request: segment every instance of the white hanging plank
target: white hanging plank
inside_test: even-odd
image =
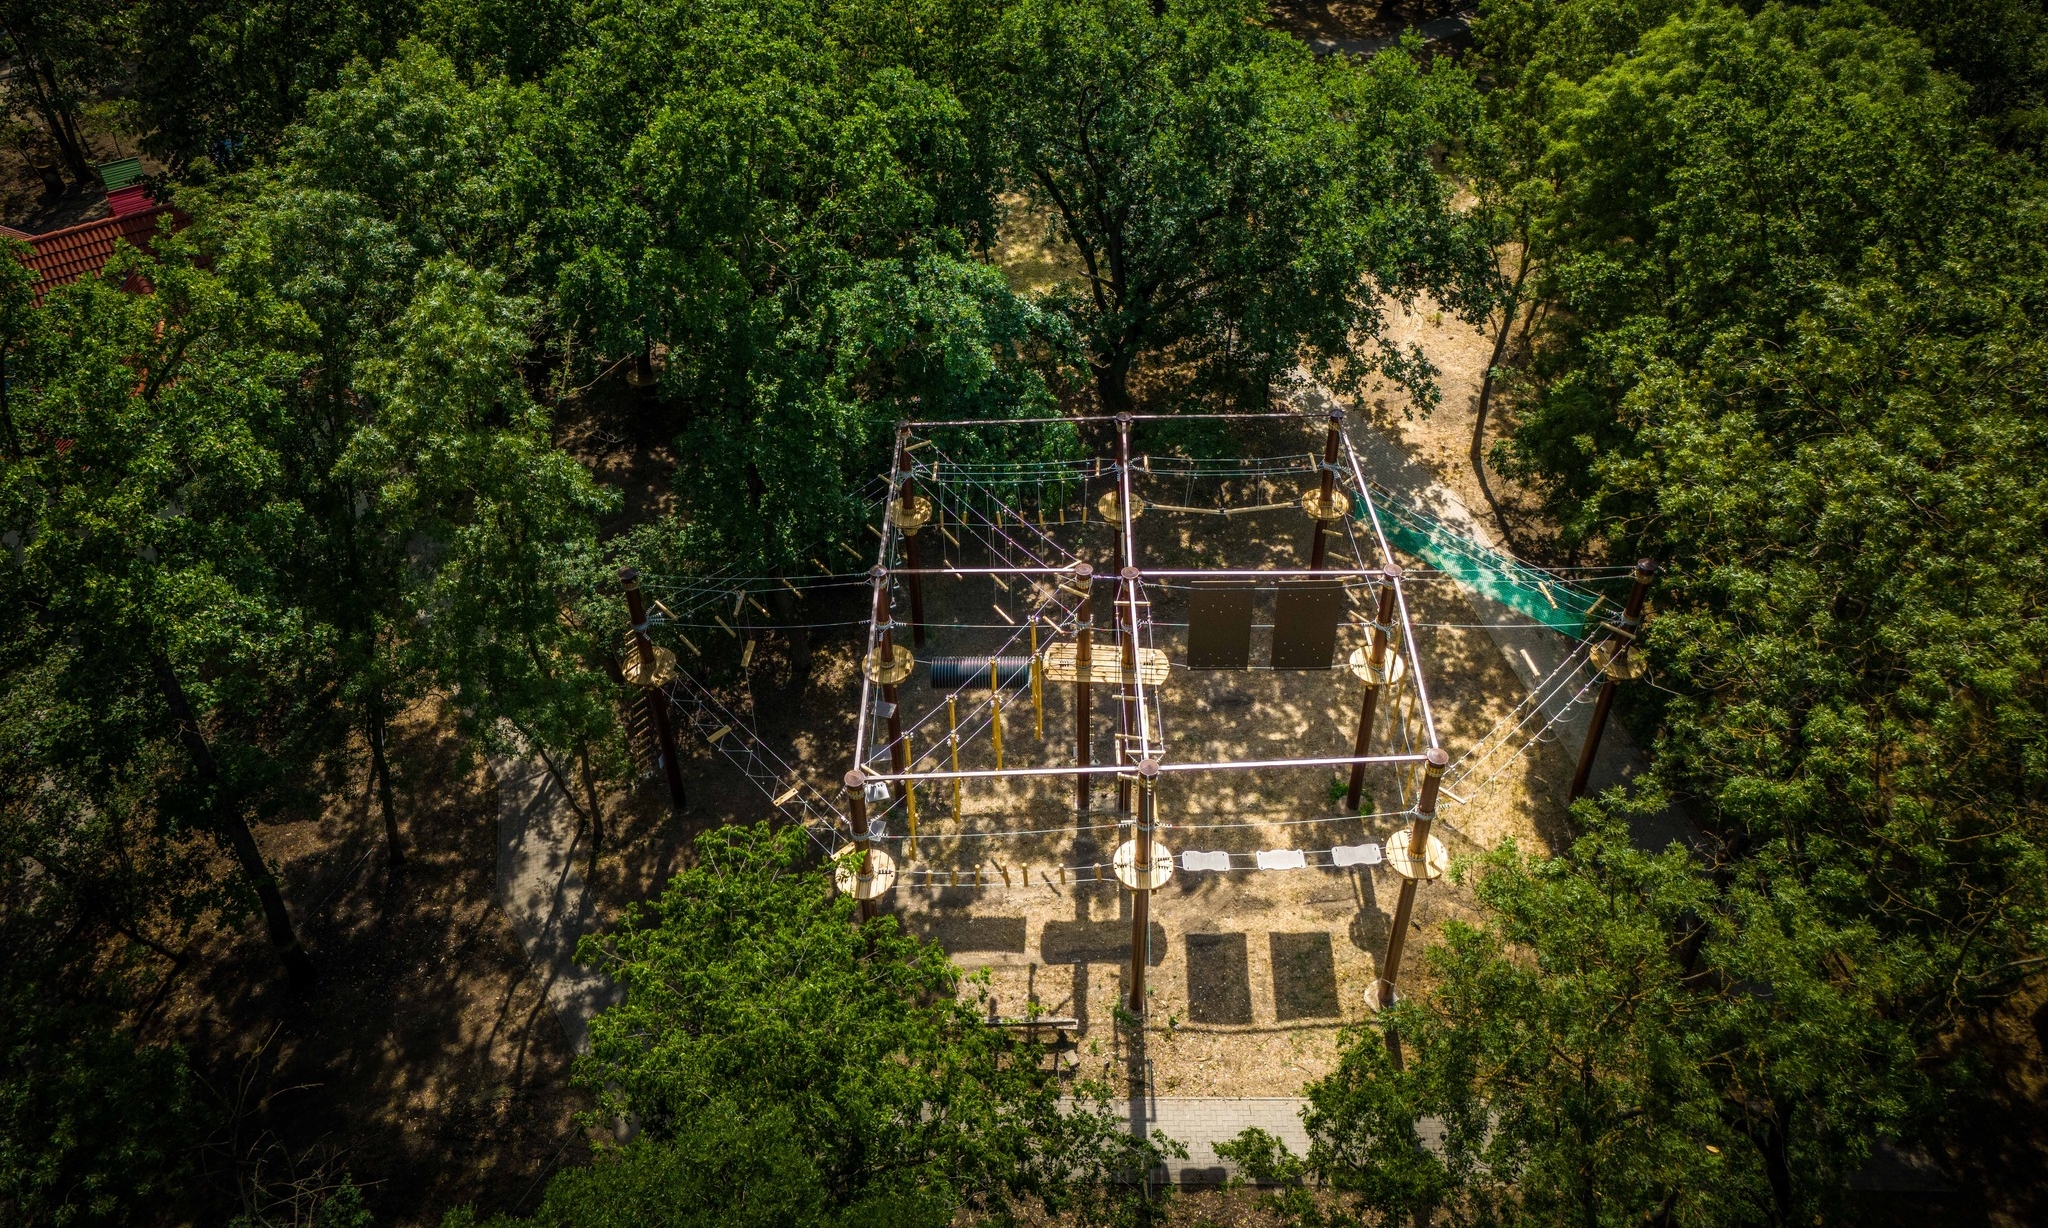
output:
[[[1333,864],[1338,867],[1381,864],[1382,858],[1381,846],[1375,842],[1352,846],[1337,846],[1331,849]]]

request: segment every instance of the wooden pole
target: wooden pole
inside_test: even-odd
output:
[[[1375,986],[1375,1008],[1385,1011],[1396,1002],[1396,985],[1418,884],[1428,873],[1428,846],[1441,779],[1448,763],[1448,755],[1438,747],[1426,751],[1426,768],[1409,834],[1409,858],[1416,872],[1403,878],[1386,950]],[[1402,1064],[1398,1038],[1388,1029],[1386,1036],[1388,1046],[1397,1068]]]
[[[1074,567],[1075,578],[1084,590],[1077,618],[1075,705],[1077,766],[1084,768],[1090,767],[1091,741],[1090,718],[1090,678],[1092,667],[1093,612],[1092,593],[1092,567],[1084,562]],[[1076,814],[1086,813],[1090,806],[1091,774],[1085,771],[1076,774]]]
[[[660,761],[670,793],[673,811],[681,812],[686,806],[685,792],[669,710],[669,698],[664,688],[655,681],[656,661],[654,647],[648,634],[648,622],[637,569],[629,566],[621,568],[619,575],[628,608],[636,656],[640,667],[640,677],[647,680],[645,702],[658,736]]]
[[[1319,490],[1319,510],[1330,506],[1333,493],[1341,432],[1344,416],[1341,410],[1332,410],[1328,416],[1329,424]],[[1319,514],[1314,521],[1310,566],[1310,571],[1320,571],[1324,568],[1326,552],[1325,520]]]
[[[1145,981],[1149,950],[1149,909],[1153,827],[1156,815],[1156,781],[1159,771],[1157,762],[1148,758],[1138,765],[1139,785],[1139,804],[1134,827],[1134,877],[1139,886],[1133,890],[1131,957],[1127,1008],[1131,1014],[1142,1018],[1145,1012]]]
[[[1388,564],[1386,579],[1381,584],[1369,658],[1370,675],[1366,681],[1353,755],[1361,757],[1368,754],[1395,607],[1394,583],[1401,575],[1398,565]],[[1355,811],[1360,807],[1366,766],[1363,762],[1353,764],[1346,797],[1346,807]]]
[[[906,809],[907,839],[905,846],[904,867],[906,871],[910,861],[914,858],[919,825],[917,808],[916,781],[904,783],[904,797]],[[910,745],[910,739],[905,738],[906,759],[915,760],[914,749]]]
[[[1617,683],[1616,671],[1610,666],[1599,691],[1591,721],[1568,795],[1568,802],[1576,801],[1584,794],[1609,715]],[[1632,579],[1632,586],[1621,616],[1621,634],[1614,639],[1627,637],[1627,641],[1616,645],[1616,660],[1623,653],[1632,651],[1632,640],[1642,622],[1641,613],[1649,584],[1655,573],[1654,564],[1648,559],[1638,559]]]

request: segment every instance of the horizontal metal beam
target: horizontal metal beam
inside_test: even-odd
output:
[[[905,421],[900,424],[913,430],[936,427],[1000,427],[1057,423],[1115,422],[1120,415],[1064,416],[1052,416],[1000,419]],[[1253,420],[1287,419],[1316,422],[1317,416],[1298,413],[1175,413],[1171,414],[1137,414],[1121,415],[1129,421]]]
[[[1139,579],[1221,578],[1242,579],[1279,579],[1295,577],[1340,578],[1385,578],[1385,570],[1377,568],[1332,569],[1282,568],[1247,570],[1155,569],[1141,568]],[[917,568],[895,567],[887,569],[889,575],[1016,576],[1042,575],[1074,578],[1073,568],[1031,567],[932,567]],[[1116,583],[1121,578],[1113,573],[1097,572],[1092,578],[1095,583]]]
[[[862,769],[868,781],[901,782],[1042,777],[1049,776],[1136,774],[1136,765],[1092,764],[1063,766],[896,773],[878,772]],[[1326,767],[1383,764],[1395,765],[1425,762],[1426,754],[1418,752],[1410,754],[1355,756],[1336,756],[1295,759],[1174,763],[1159,763],[1160,773],[1184,773],[1298,767]]]

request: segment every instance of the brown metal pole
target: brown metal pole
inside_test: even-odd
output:
[[[871,617],[880,630],[880,637],[876,670],[878,678],[886,679],[893,664],[893,619],[887,603],[887,571],[879,565],[871,570],[875,591]],[[893,772],[899,774],[909,771],[907,748],[903,742],[897,684],[883,680],[880,684],[883,701],[888,707],[887,725],[890,739],[889,750]],[[904,783],[892,782],[891,791],[899,799],[902,795]]]
[[[1117,763],[1123,765],[1132,762],[1129,747],[1135,734],[1136,722],[1133,680],[1136,668],[1136,624],[1135,583],[1140,572],[1134,567],[1121,568],[1117,601],[1118,631],[1122,677],[1119,688],[1121,736],[1117,748]],[[1118,773],[1118,810],[1123,813],[1131,813],[1131,782],[1127,775]]]
[[[648,712],[657,732],[661,764],[671,796],[672,808],[680,813],[687,805],[673,729],[669,717],[669,699],[665,689],[653,683],[656,667],[654,647],[647,632],[648,625],[637,569],[628,566],[621,568],[619,575],[627,604],[633,633],[635,651],[642,677],[649,680],[645,697]]]
[[[1130,586],[1133,569],[1126,565],[1130,557],[1126,529],[1130,523],[1129,507],[1122,505],[1129,485],[1128,477],[1130,416],[1121,413],[1117,418],[1116,458],[1120,515],[1118,533],[1119,580],[1114,610],[1120,664],[1126,672],[1133,667],[1134,633],[1127,635],[1125,613],[1131,593]],[[1130,762],[1128,749],[1133,730],[1130,686],[1127,672],[1118,687],[1120,730],[1116,745],[1116,762],[1120,767]],[[1121,772],[1117,777],[1117,811],[1125,815],[1131,812],[1131,781]]]
[[[1157,762],[1148,758],[1139,764],[1140,792],[1134,835],[1134,874],[1138,883],[1147,885],[1133,888],[1131,959],[1127,1010],[1141,1019],[1145,1012],[1145,980],[1149,951],[1149,909],[1153,827],[1156,816],[1156,781],[1159,771]]]
[[[1329,425],[1319,491],[1319,510],[1329,508],[1333,492],[1341,431],[1344,418],[1342,411],[1334,410],[1328,415]],[[1318,516],[1314,522],[1310,567],[1310,571],[1321,571],[1324,567],[1326,551],[1325,520]]]
[[[1075,578],[1084,590],[1077,618],[1075,709],[1077,766],[1084,768],[1090,766],[1091,744],[1090,727],[1093,613],[1092,592],[1092,567],[1084,562],[1074,567]],[[1076,813],[1085,813],[1090,807],[1091,773],[1083,772],[1076,774]]]
[[[924,640],[924,622],[917,529],[903,528],[902,533],[909,569],[907,576],[910,604],[910,618],[914,647],[922,647]],[[907,450],[909,430],[899,427],[895,465],[900,484],[899,509],[900,525],[908,525],[915,509],[915,490],[911,479]]]
[[[1586,792],[1591,772],[1610,712],[1617,684],[1613,673],[1609,672],[1602,683],[1568,795],[1568,803],[1578,800]],[[1641,623],[1641,613],[1649,584],[1656,571],[1650,559],[1639,559],[1634,570],[1632,586],[1621,616],[1622,635],[1633,637]],[[1633,650],[1623,645],[1623,652]]]
[[[1385,661],[1395,604],[1394,581],[1400,577],[1399,567],[1389,564],[1387,577],[1380,590],[1369,658],[1371,676],[1366,682],[1353,754],[1362,757],[1368,754],[1381,684],[1380,679]],[[1355,811],[1360,806],[1366,766],[1363,762],[1353,765],[1346,798],[1346,807]]]
[[[1448,755],[1438,747],[1426,751],[1427,765],[1409,835],[1410,864],[1421,868],[1416,876],[1404,876],[1379,976],[1375,984],[1376,1008],[1384,1011],[1395,1004],[1396,985],[1418,884],[1427,873],[1429,840],[1442,776],[1448,763]],[[1390,1029],[1386,1034],[1388,1047],[1397,1067],[1402,1063],[1399,1042]]]
[[[843,783],[848,792],[849,820],[861,856],[856,875],[868,875],[871,871],[871,843],[869,839],[865,794],[865,774],[856,768],[846,773]],[[873,920],[876,911],[872,900],[859,900],[858,907],[860,919],[864,922]]]

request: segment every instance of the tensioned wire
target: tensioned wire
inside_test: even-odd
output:
[[[1031,525],[1030,519],[1009,506],[999,492],[988,489],[984,483],[969,477],[965,483],[971,493],[980,493],[996,511],[992,518],[974,506],[971,498],[957,499],[960,510],[955,522],[962,531],[970,533],[993,554],[1002,552],[1002,545],[1037,560],[1040,556],[1032,548],[1017,540],[1002,522],[1002,514],[1006,511],[1015,516],[1020,527],[1031,533],[1055,551],[1060,549],[1045,527]],[[786,582],[784,577],[733,577],[713,575],[676,582],[672,588],[664,588],[663,592],[688,593],[693,609],[733,596],[742,602],[755,591],[754,584],[762,585],[760,591],[772,591]],[[1501,723],[1511,727],[1506,731],[1509,737],[1524,727],[1545,705],[1530,702],[1551,683],[1575,673],[1568,662],[1543,681],[1517,708],[1528,705],[1529,713],[1519,720],[1509,719]],[[1262,476],[1261,469],[1266,468],[1282,473],[1314,472],[1317,466],[1295,463],[1276,467],[1247,464],[1213,469],[1213,476]],[[1460,758],[1465,771],[1457,776],[1460,783],[1479,764],[1470,762],[1477,753],[1482,762],[1507,742],[1507,738],[1495,739],[1498,727]],[[1527,747],[1545,735],[1584,694],[1590,683],[1565,704],[1565,710],[1551,717],[1533,738],[1521,746],[1487,777],[1488,782],[1526,753]],[[803,578],[807,587],[852,586],[867,583],[867,577],[860,573],[831,573],[826,576]],[[751,631],[778,628],[818,627],[858,625],[867,620],[846,620],[831,622],[755,624],[738,623],[736,628]],[[1007,630],[1011,632],[1009,644],[1021,638],[1025,628],[1021,625],[949,623],[927,624],[939,628],[982,629]],[[943,485],[935,476],[944,473],[944,465],[952,463],[954,476],[973,467],[953,463],[941,453],[931,467],[936,473],[926,473],[926,483],[935,486]],[[977,704],[971,709],[970,726],[959,731],[971,739],[985,727],[989,721],[980,718],[982,705]],[[957,837],[986,839],[1011,835],[1022,836],[1035,833],[1025,832],[1008,833],[988,832],[984,833],[954,833]],[[936,707],[906,731],[906,737],[937,721]],[[1445,573],[1425,574],[1422,568],[1407,574],[1417,580],[1460,579],[1454,575]],[[1417,623],[1413,626],[1427,629],[1437,627],[1464,627],[1485,628],[1490,624],[1440,624]],[[720,624],[682,623],[678,620],[668,620],[670,624],[708,630],[715,625],[728,630],[736,629]],[[1341,821],[1370,816],[1335,816],[1327,819],[1297,820],[1302,823]],[[944,751],[944,743],[937,743],[920,758],[927,761]],[[1078,477],[1090,466],[1085,462],[1078,462],[1068,467]],[[1583,568],[1559,570],[1627,572],[1625,568]],[[1348,520],[1344,526],[1356,554],[1358,544]],[[962,690],[977,689],[978,684],[970,683],[952,692],[956,698]],[[1179,589],[1184,586],[1153,581],[1161,588]],[[1199,472],[1198,465],[1174,466],[1189,472]],[[1178,627],[1187,625],[1182,623],[1158,622],[1150,625]],[[1082,829],[1063,827],[1057,831],[1102,830],[1098,827]],[[1216,825],[1221,826],[1257,826],[1274,825],[1263,823],[1248,823],[1239,825]],[[1515,625],[1544,626],[1549,624],[1491,624],[1496,627]],[[987,470],[1014,469],[1007,466],[986,466]],[[1001,541],[1000,545],[983,530],[992,531]],[[992,692],[987,702],[992,706],[997,694]],[[893,803],[882,811],[884,815],[896,807]],[[1141,471],[1141,465],[1133,465],[1134,476]],[[1052,622],[1052,626],[1058,634],[1059,622]],[[1115,470],[1113,465],[1096,469]],[[1086,518],[1085,503],[1080,514]],[[1177,825],[1183,829],[1190,829],[1189,825]],[[1061,610],[1071,618],[1071,611]],[[1096,475],[1091,473],[1084,476],[1091,478]]]

